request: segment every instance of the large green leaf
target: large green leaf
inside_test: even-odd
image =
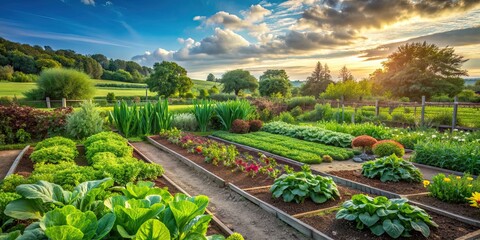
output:
[[[190,201],[182,200],[183,201],[174,202],[170,202],[169,206],[175,219],[176,224],[177,228],[181,229],[190,219],[194,213],[198,210],[198,206]]]
[[[95,239],[101,239],[107,235],[110,232],[114,225],[116,219],[115,214],[111,213],[106,213],[102,218],[98,220],[98,225],[96,231],[94,240]]]
[[[411,224],[412,228],[416,230],[421,232],[424,237],[428,238],[430,234],[430,230],[427,224],[424,222],[420,220],[416,221],[411,221]]]
[[[370,227],[377,223],[379,219],[380,219],[378,215],[375,214],[371,215],[369,213],[366,212],[359,214],[359,216],[358,216],[361,222],[365,224],[368,227]]]
[[[16,192],[22,196],[27,199],[39,199],[46,203],[64,204],[70,202],[71,193],[68,191],[64,191],[61,186],[55,184],[41,180],[34,184],[23,184],[16,187]]]
[[[396,220],[393,220],[387,219],[383,221],[383,228],[388,235],[393,238],[397,238],[402,235],[402,234],[405,229],[405,228],[401,223],[400,221],[395,219]]]
[[[18,199],[9,203],[6,207],[4,211],[4,214],[13,218],[22,220],[33,219],[40,219],[42,216],[44,211],[43,210],[40,200],[36,201],[34,200],[22,199]]]
[[[379,236],[380,236],[385,233],[385,231],[382,224],[377,224],[377,225],[370,227],[371,232],[376,235]]]
[[[14,240],[18,238],[21,234],[20,230],[16,230],[18,231],[15,231],[7,233],[0,233],[0,240]]]
[[[168,229],[163,223],[158,220],[154,219],[150,219],[142,224],[137,233],[134,239],[137,240],[170,240],[170,233]]]
[[[84,236],[84,234],[78,229],[74,227],[68,225],[64,225],[62,226],[56,226],[48,227],[45,231],[46,236],[50,239],[53,240],[82,240]]]
[[[182,229],[182,233],[186,234],[186,236],[193,233],[198,233],[202,235],[205,235],[208,229],[209,224],[212,218],[210,215],[198,215],[187,223]]]

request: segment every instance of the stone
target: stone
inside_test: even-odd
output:
[[[358,157],[354,157],[353,160],[355,162],[360,163],[364,161],[362,159]]]

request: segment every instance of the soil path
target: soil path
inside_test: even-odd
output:
[[[0,179],[3,179],[6,175],[15,159],[21,151],[22,150],[7,150],[3,151],[0,151]]]
[[[167,177],[171,178],[173,181],[192,195],[197,195],[201,194],[209,196],[210,200],[209,209],[224,223],[235,231],[240,233],[247,239],[253,239],[257,240],[264,239],[286,239],[309,239],[302,234],[289,226],[274,216],[269,214],[253,203],[227,188],[220,188],[207,178],[184,164],[171,155],[158,149],[149,143],[143,142],[131,143],[148,158],[164,167]]]

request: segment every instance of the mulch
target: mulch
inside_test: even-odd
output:
[[[421,195],[419,196],[409,196],[408,198],[412,200],[444,210],[459,215],[470,218],[475,219],[480,221],[480,212],[479,210],[472,207],[467,203],[449,203],[443,202],[431,196],[425,195]]]
[[[361,170],[345,170],[341,171],[331,171],[327,173],[343,178],[368,185],[376,188],[388,191],[399,194],[411,194],[427,192],[422,183],[406,182],[402,181],[398,182],[382,182],[378,179],[372,179],[365,177],[361,174]]]

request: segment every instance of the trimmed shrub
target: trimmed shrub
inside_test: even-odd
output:
[[[260,120],[253,120],[249,121],[250,128],[249,131],[251,132],[255,132],[260,130],[263,126],[263,122]]]
[[[50,138],[49,138],[42,141],[36,144],[35,149],[35,151],[37,151],[41,149],[50,147],[55,146],[63,146],[61,145],[68,147],[72,149],[76,149],[76,143],[70,139],[64,137],[58,136]]]
[[[394,154],[399,157],[402,157],[405,153],[404,147],[399,143],[393,140],[381,140],[383,141],[379,141],[372,146],[373,153],[376,155],[380,157],[389,156],[393,154]]]
[[[30,156],[30,159],[35,163],[59,163],[64,161],[69,162],[73,162],[75,158],[78,154],[78,151],[71,148],[63,145],[58,145],[60,146],[55,146],[43,148],[39,150],[34,151]]]
[[[374,161],[368,161],[362,165],[362,173],[364,177],[371,178],[375,178],[379,179],[383,182],[393,181],[394,182],[402,181],[413,182],[422,182],[423,177],[420,171],[411,163],[402,159],[394,154],[390,156],[381,158]]]
[[[238,133],[242,134],[244,133],[248,133],[250,126],[248,122],[244,120],[238,119],[237,119],[233,121],[232,124],[230,131],[234,133]]]
[[[360,148],[364,151],[369,151],[371,150],[373,145],[377,143],[377,140],[374,138],[370,136],[366,135],[360,135],[362,136],[355,137],[352,141],[352,147],[356,148]]]
[[[222,102],[225,101],[233,100],[237,100],[237,96],[232,94],[227,94],[221,93],[219,94],[212,94],[210,95],[210,99]]]

